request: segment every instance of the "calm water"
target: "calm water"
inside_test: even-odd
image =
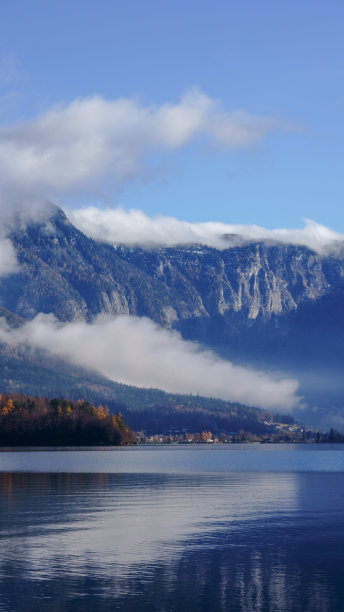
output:
[[[0,452],[0,611],[7,611],[153,611],[249,611],[261,610],[344,611],[344,452],[341,447],[243,446],[234,447],[135,448],[98,451],[26,452]]]

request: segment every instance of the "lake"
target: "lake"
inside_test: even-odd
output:
[[[204,446],[139,447],[90,450],[1,451],[0,459],[0,611],[8,612],[145,611],[173,612],[192,611],[343,611],[344,603],[344,451],[342,446],[312,445],[208,445]]]

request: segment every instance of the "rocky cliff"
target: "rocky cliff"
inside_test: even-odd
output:
[[[10,235],[16,249],[21,267],[20,272],[0,281],[0,297],[2,305],[22,317],[30,318],[39,312],[53,312],[60,320],[84,319],[88,320],[98,313],[145,315],[167,327],[177,327],[186,320],[222,318],[229,320],[239,314],[242,321],[268,320],[294,311],[307,302],[313,303],[342,285],[344,280],[344,249],[335,255],[322,256],[306,248],[280,244],[250,243],[223,250],[218,250],[203,246],[159,248],[151,250],[97,243],[84,235],[71,224],[60,209],[54,209],[49,219],[16,227]]]

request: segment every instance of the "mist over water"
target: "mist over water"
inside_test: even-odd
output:
[[[343,451],[284,451],[274,447],[267,450],[220,451],[208,449],[195,454],[193,449],[144,449],[100,452],[102,462],[108,462],[110,472],[84,473],[98,463],[98,452],[83,452],[83,473],[49,472],[44,473],[4,472],[0,474],[0,611],[49,610],[60,611],[98,610],[155,611],[166,610],[216,611],[239,610],[340,610],[344,594],[342,576],[344,565],[344,473],[323,470],[343,466]],[[274,466],[286,453],[297,458],[300,471],[248,471],[252,456],[259,465]],[[65,468],[65,462],[73,453],[51,453],[49,467],[55,462],[55,469]],[[29,453],[13,453],[19,469],[25,470]],[[125,471],[124,462],[142,471]],[[216,462],[228,467],[222,471],[215,470]],[[76,470],[81,464],[75,451]],[[322,456],[322,465],[316,463],[318,454]],[[155,464],[160,473],[152,471]]]

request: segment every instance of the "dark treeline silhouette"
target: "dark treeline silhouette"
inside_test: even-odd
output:
[[[129,444],[135,442],[135,436],[131,429],[127,426],[121,413],[111,414],[107,407],[100,406],[96,407],[88,402],[81,400],[75,402],[56,398],[51,400],[41,397],[31,397],[20,394],[1,394],[0,399],[0,446],[25,445],[48,446],[53,445],[63,446],[78,445],[118,445]]]
[[[214,433],[223,433],[238,432],[242,430],[256,434],[271,433],[271,428],[265,424],[262,418],[257,418],[257,410],[232,405],[230,410],[224,410],[221,403],[216,411],[216,400],[211,401],[215,404],[208,410],[201,405],[197,405],[194,401],[190,406],[186,403],[164,405],[160,404],[149,405],[146,409],[136,410],[128,409],[125,405],[121,405],[121,412],[126,420],[135,431],[144,430],[150,434],[166,432],[170,430],[185,429],[192,432],[201,431],[205,429],[210,430]],[[111,411],[115,408],[110,400],[109,405]],[[274,417],[269,412],[269,418]]]
[[[333,428],[332,427],[328,433],[321,436],[317,441],[328,443],[344,443],[344,434],[339,433],[336,429]]]

